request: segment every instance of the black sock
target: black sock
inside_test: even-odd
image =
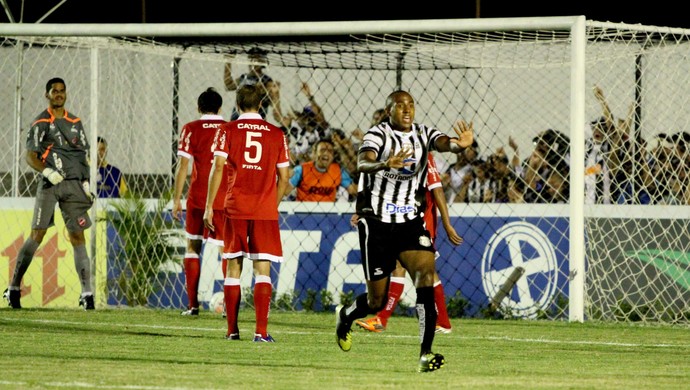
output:
[[[367,297],[366,293],[358,295],[353,304],[341,311],[341,319],[347,323],[351,323],[355,320],[361,318],[366,317],[367,315],[376,313],[376,311],[369,308]]]
[[[421,287],[416,289],[417,298],[416,303],[416,307],[419,324],[419,330],[422,341],[421,342],[420,356],[432,352],[432,346],[435,334],[435,328],[437,313],[436,313],[433,287]]]

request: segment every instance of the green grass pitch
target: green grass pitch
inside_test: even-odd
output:
[[[254,312],[244,308],[240,314],[241,341],[224,341],[226,322],[220,315],[202,311],[199,317],[182,317],[178,310],[126,309],[101,309],[91,312],[72,309],[30,309],[14,310],[2,308],[0,312],[0,340],[2,347],[0,388],[17,389],[47,388],[110,389],[361,389],[488,389],[492,388],[547,389],[561,388],[576,389],[687,389],[690,383],[690,331],[687,327],[600,323],[572,323],[552,321],[453,319],[453,333],[435,335],[434,351],[445,355],[446,364],[441,370],[430,373],[416,373],[419,341],[417,320],[411,317],[392,317],[385,332],[372,334],[353,326],[353,346],[350,352],[342,352],[335,342],[333,313],[271,311],[268,330],[277,341],[273,343],[253,343]]]

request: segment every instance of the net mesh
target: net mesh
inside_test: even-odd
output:
[[[489,303],[517,266],[525,269],[498,308],[506,316],[559,319],[568,317],[570,245],[568,241],[570,204],[571,103],[572,41],[570,29],[536,30],[527,27],[523,30],[351,35],[319,39],[293,37],[246,39],[207,37],[196,39],[121,37],[0,37],[0,76],[7,81],[7,92],[0,99],[11,109],[0,112],[0,122],[7,124],[0,141],[6,153],[0,159],[3,224],[14,227],[2,240],[5,275],[11,275],[17,253],[26,236],[39,177],[22,161],[27,127],[46,104],[43,85],[54,75],[67,80],[67,109],[83,119],[92,143],[100,135],[108,140],[107,160],[121,169],[133,200],[100,199],[93,212],[98,222],[90,238],[101,304],[183,308],[187,300],[180,258],[185,246],[181,226],[170,219],[165,207],[158,211],[158,199],[169,200],[175,167],[177,139],[183,124],[198,118],[195,99],[209,86],[223,93],[222,115],[229,118],[234,106],[234,93],[224,87],[225,66],[229,63],[233,79],[257,64],[251,53],[260,48],[267,73],[277,84],[267,120],[287,129],[294,158],[308,140],[302,137],[299,116],[316,108],[323,113],[328,133],[342,131],[356,152],[359,132],[369,129],[372,116],[393,89],[409,90],[416,100],[416,122],[432,125],[453,136],[452,125],[459,118],[473,122],[476,132],[475,156],[436,155],[455,228],[466,240],[461,246],[450,246],[442,227],[439,231],[437,268],[453,313],[458,316],[488,316]],[[682,110],[689,96],[688,31],[587,21],[585,35],[585,205],[585,314],[589,320],[688,322],[690,271],[687,224],[690,193],[686,176],[690,162],[684,136],[690,116]],[[326,308],[364,290],[356,233],[347,223],[355,205],[346,194],[336,203],[297,202],[290,198],[281,204],[285,262],[274,269],[275,300],[294,308]],[[43,267],[32,266],[24,279],[25,306],[73,306],[80,285],[71,268],[71,249],[60,221],[42,245]],[[137,299],[124,293],[134,272],[122,237],[142,236],[150,235],[151,239],[128,251],[145,251],[142,292]],[[216,252],[206,247],[199,298],[205,304],[223,285]],[[145,220],[118,225],[112,218],[119,202],[130,210],[139,198],[149,207]],[[415,293],[409,280],[403,302],[413,304]],[[352,164],[342,151],[339,160],[356,177]],[[251,286],[251,273],[243,273],[243,286]]]

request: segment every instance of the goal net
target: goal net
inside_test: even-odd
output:
[[[28,236],[35,192],[41,178],[24,161],[26,131],[37,114],[47,107],[44,86],[51,77],[62,77],[67,83],[67,110],[81,117],[91,141],[92,185],[97,186],[97,137],[107,140],[107,161],[123,171],[128,195],[119,199],[100,198],[93,209],[94,227],[88,231],[98,305],[185,308],[187,301],[182,261],[186,243],[182,224],[170,218],[170,201],[179,132],[184,124],[198,118],[196,99],[207,87],[215,87],[224,98],[221,114],[228,120],[234,108],[234,92],[225,89],[226,63],[235,79],[259,63],[275,83],[267,119],[287,130],[293,158],[309,159],[309,123],[320,110],[327,125],[318,136],[344,135],[350,150],[338,150],[338,161],[356,178],[353,165],[360,132],[365,132],[390,91],[407,89],[415,99],[416,122],[431,125],[452,136],[456,119],[474,123],[477,155],[435,154],[448,200],[452,224],[465,241],[457,247],[449,243],[444,229],[439,227],[437,268],[452,316],[483,317],[497,315],[522,318],[687,323],[690,316],[690,196],[689,114],[682,107],[690,93],[689,30],[587,21],[583,17],[244,25],[90,26],[0,26],[0,73],[3,83],[0,142],[5,153],[0,156],[0,222],[6,228],[0,243],[0,286],[9,282],[20,246]],[[343,193],[335,203],[286,201],[279,205],[285,262],[273,266],[274,306],[283,309],[329,310],[340,301],[365,291],[356,231],[348,224],[355,204]],[[27,307],[75,307],[81,287],[73,268],[72,251],[59,211],[22,283],[22,304]],[[204,247],[199,298],[206,308],[223,287],[217,250]],[[402,309],[414,303],[414,288],[408,280]],[[251,266],[245,265],[242,280],[244,289],[252,285]]]

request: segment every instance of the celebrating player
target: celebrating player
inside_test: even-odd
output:
[[[427,185],[425,193],[426,199],[426,209],[423,215],[425,226],[429,232],[433,243],[435,243],[438,225],[437,210],[441,215],[441,219],[449,239],[453,245],[460,245],[464,240],[459,236],[450,222],[445,196],[441,183],[441,179],[432,154],[428,154],[429,165],[426,181]],[[388,296],[384,308],[375,316],[365,320],[356,320],[355,323],[363,329],[373,332],[380,332],[386,329],[387,323],[403,293],[406,272],[398,260],[396,264],[396,269],[392,272],[388,289]],[[434,281],[433,285],[437,316],[436,333],[451,333],[452,329],[447,310],[443,285],[436,271],[434,273]],[[438,258],[439,254],[437,250],[434,257]],[[355,227],[357,219],[353,218]]]
[[[366,282],[367,292],[358,296],[353,303],[347,307],[339,306],[336,310],[336,340],[342,351],[349,351],[352,346],[351,326],[354,320],[377,312],[384,307],[390,276],[398,260],[414,280],[417,297],[416,305],[421,339],[418,370],[423,373],[440,369],[445,362],[443,355],[432,352],[432,346],[435,333],[436,315],[433,287],[435,266],[434,261],[434,247],[420,215],[425,206],[418,207],[416,202],[417,192],[422,190],[428,167],[427,154],[433,151],[458,153],[474,142],[473,126],[461,120],[457,121],[453,127],[458,136],[451,138],[434,128],[421,124],[414,123],[415,109],[414,99],[407,91],[395,91],[388,96],[385,107],[390,122],[383,122],[369,129],[365,135],[359,150],[357,167],[360,173],[356,211],[359,216],[358,227],[363,266]]]

